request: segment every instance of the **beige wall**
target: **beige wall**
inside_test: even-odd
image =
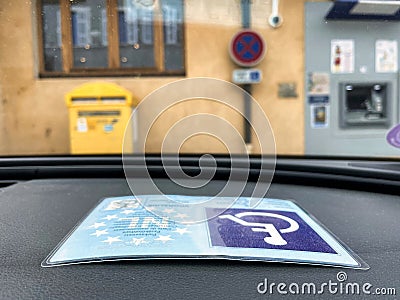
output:
[[[0,155],[57,154],[69,154],[68,112],[64,102],[64,94],[81,84],[90,81],[96,81],[100,78],[58,79],[39,79],[37,75],[37,58],[34,5],[22,0],[0,0]],[[265,60],[258,66],[264,72],[264,81],[253,88],[254,96],[268,116],[274,130],[278,154],[302,154],[304,150],[303,91],[303,81],[304,61],[303,0],[281,0],[281,11],[285,21],[281,28],[274,30],[269,27],[266,21],[270,11],[270,1],[253,0],[253,27],[264,36],[268,46],[268,50]],[[240,27],[239,1],[186,0],[186,69],[187,77],[211,77],[226,80],[230,80],[232,70],[236,67],[229,58],[227,47],[232,36]],[[192,105],[182,105],[174,107],[172,112],[165,116],[161,125],[152,132],[147,147],[147,151],[158,152],[163,137],[162,128],[166,124],[173,124],[175,119],[195,113],[199,109],[203,112],[218,112],[218,108],[213,107],[205,102],[197,107]],[[100,79],[116,83],[130,90],[140,99],[161,86],[184,77],[151,77],[141,78],[119,77]],[[212,138],[198,136],[184,144],[182,150],[186,152],[226,152],[224,145]],[[277,92],[279,82],[293,82],[297,84],[298,99],[278,99]],[[242,120],[238,114],[220,111],[223,117],[232,122],[237,129],[242,131]]]

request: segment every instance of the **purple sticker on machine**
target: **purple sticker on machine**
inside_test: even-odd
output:
[[[386,138],[388,143],[393,146],[397,148],[400,148],[400,124],[398,125],[397,125],[389,131]]]
[[[211,245],[216,246],[244,248],[258,248],[287,250],[304,251],[337,254],[298,214],[293,212],[279,211],[239,209],[229,209],[225,211],[220,209],[211,208],[207,208],[207,216],[213,216],[217,215],[219,216],[208,221]]]

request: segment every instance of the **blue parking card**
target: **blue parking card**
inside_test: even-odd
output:
[[[59,244],[42,263],[43,267],[103,261],[166,258],[198,258],[271,261],[368,269],[368,265],[335,237],[316,220],[302,209],[294,201],[261,198],[257,207],[250,208],[250,204],[255,199],[242,197],[227,209],[225,203],[231,203],[231,198],[219,197],[200,211],[204,221],[196,223],[184,222],[188,215],[184,211],[190,209],[190,203],[207,199],[205,197],[179,196],[144,195],[138,196],[107,198],[101,201]],[[165,202],[165,197],[174,200],[173,204]]]

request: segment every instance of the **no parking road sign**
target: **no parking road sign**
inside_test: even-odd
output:
[[[251,67],[255,66],[261,62],[265,55],[266,49],[266,45],[264,40],[261,35],[254,31],[250,30],[243,30],[234,35],[231,42],[229,49],[230,54],[233,61],[240,66],[247,67]]]

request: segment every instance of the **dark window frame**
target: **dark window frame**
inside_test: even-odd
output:
[[[164,40],[164,25],[161,7],[157,7],[154,13],[155,17],[153,22],[154,38],[154,57],[156,66],[147,68],[128,68],[120,66],[119,47],[120,47],[119,36],[118,13],[119,12],[117,0],[105,0],[106,5],[107,25],[108,55],[108,68],[77,68],[73,66],[73,55],[71,5],[71,0],[58,0],[60,5],[61,23],[61,45],[62,71],[49,71],[45,69],[44,52],[43,22],[42,15],[42,0],[37,0],[37,14],[39,65],[39,78],[67,77],[96,77],[151,76],[186,76],[185,37],[185,25],[184,16],[185,6],[183,1],[183,19],[181,25],[181,30],[182,34],[180,43],[183,49],[182,54],[183,70],[165,70],[164,51],[165,47]]]

